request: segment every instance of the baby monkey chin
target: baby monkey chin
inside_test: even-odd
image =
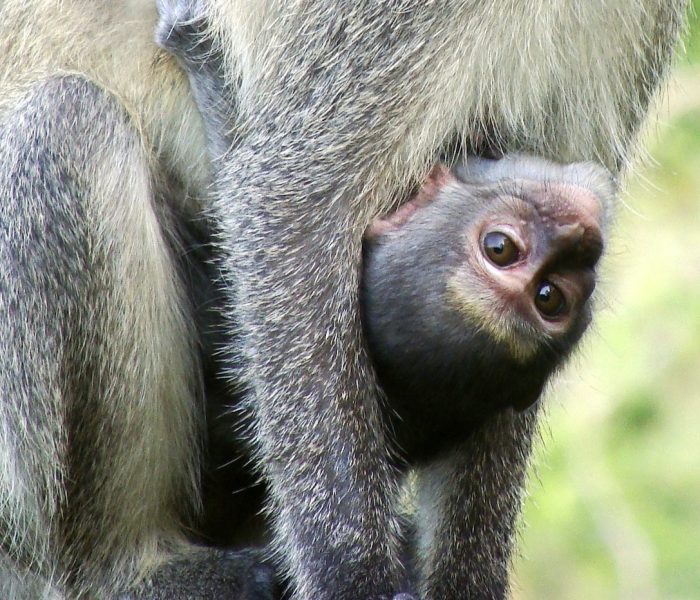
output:
[[[422,189],[399,210],[372,223],[365,237],[362,299],[367,340],[380,380],[390,402],[387,413],[408,460],[426,459],[452,441],[458,441],[496,410],[511,408],[523,410],[537,401],[548,379],[572,351],[591,320],[591,302],[599,260],[602,254],[606,217],[616,189],[608,171],[591,163],[561,165],[538,158],[509,154],[500,160],[473,158],[451,170],[441,165],[434,168]]]

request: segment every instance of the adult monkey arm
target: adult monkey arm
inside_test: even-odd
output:
[[[277,518],[277,538],[300,597],[371,597],[394,592],[400,578],[391,503],[393,484],[372,386],[373,376],[362,347],[356,299],[361,234],[374,215],[385,210],[422,176],[449,139],[476,140],[486,130],[505,151],[520,150],[568,161],[594,158],[616,171],[624,166],[638,125],[668,63],[686,3],[654,1],[627,3],[591,2],[572,11],[543,1],[428,4],[408,1],[379,6],[362,2],[257,3],[253,6],[214,0],[209,7],[231,59],[230,77],[240,77],[241,142],[227,157],[222,172],[218,209],[228,232],[229,265],[240,284],[235,309],[245,331],[262,461],[271,484]],[[510,451],[499,436],[525,439],[521,458],[527,454],[532,423],[514,421],[492,431],[493,452],[474,456],[483,468],[462,469],[461,490],[475,489],[483,511],[500,511],[512,523],[526,459],[516,460],[506,474],[491,474],[486,464],[503,464],[496,453]],[[477,585],[465,569],[428,567],[467,596],[499,596],[505,592],[507,568],[484,574]],[[473,536],[472,547],[489,547],[490,527]],[[451,557],[460,540],[445,540]]]

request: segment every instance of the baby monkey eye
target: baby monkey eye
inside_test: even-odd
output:
[[[565,300],[561,291],[555,286],[547,280],[543,280],[539,285],[535,297],[535,304],[540,313],[546,317],[556,317],[565,309]]]
[[[520,257],[519,249],[509,236],[499,231],[493,231],[486,234],[483,241],[484,252],[490,261],[497,266],[502,267],[508,266],[516,262]]]

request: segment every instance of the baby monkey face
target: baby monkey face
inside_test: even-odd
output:
[[[474,320],[498,342],[507,345],[515,359],[526,360],[541,345],[572,334],[577,340],[590,319],[589,299],[595,288],[595,270],[603,250],[602,202],[597,192],[577,184],[563,182],[510,179],[502,181],[494,188],[472,189],[472,193],[481,194],[483,209],[465,229],[463,259],[448,282],[451,299],[468,320]],[[464,196],[466,184],[456,181],[444,188],[443,193]]]

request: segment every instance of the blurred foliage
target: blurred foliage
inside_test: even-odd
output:
[[[604,272],[596,329],[588,338],[581,356],[560,378],[549,395],[550,417],[538,455],[524,518],[523,537],[514,581],[517,600],[581,600],[585,599],[662,600],[700,599],[700,22],[700,0],[696,0],[685,54],[679,58],[675,81],[660,106],[660,117],[648,134],[651,159],[639,167],[628,184]]]
[[[686,39],[686,52],[688,60],[695,63],[700,62],[700,28],[698,25],[698,15],[700,15],[700,0],[692,0],[692,10],[688,35]]]

